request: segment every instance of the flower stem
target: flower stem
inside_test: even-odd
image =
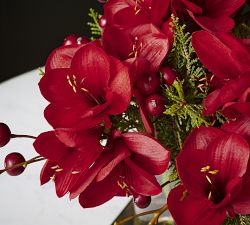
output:
[[[30,160],[17,164],[7,168],[3,169],[0,170],[0,174],[1,174],[9,170],[14,169],[20,167],[27,167],[28,164],[34,163],[40,161],[45,160],[45,158],[41,156],[37,156],[35,157],[30,159]]]
[[[25,138],[36,139],[37,137],[30,135],[21,135],[15,134],[11,134],[11,138]]]
[[[131,216],[130,216],[119,221],[117,221],[113,224],[116,225],[121,225],[129,221],[141,216],[152,214],[154,214],[153,217],[148,224],[149,225],[153,225],[157,223],[160,216],[160,215],[168,209],[168,207],[169,206],[165,205],[164,206],[158,209],[148,211],[144,212]]]

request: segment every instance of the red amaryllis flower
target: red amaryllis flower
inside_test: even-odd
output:
[[[231,30],[234,26],[234,21],[229,17],[234,13],[245,3],[245,0],[216,0],[212,1],[210,0],[200,0],[202,1],[194,0],[191,1],[187,0],[173,0],[172,3],[172,8],[177,11],[182,12],[189,15],[198,25],[204,29],[209,31],[222,32],[227,32]]]
[[[134,27],[143,24],[153,23],[157,27],[162,30],[166,25],[164,24],[169,22],[167,20],[169,17],[169,12],[170,0],[136,0],[138,1],[130,0],[111,0],[105,4],[104,9],[104,14],[107,20],[110,25],[121,29],[124,28]]]
[[[211,225],[211,217],[214,225],[220,225],[225,220],[227,213],[232,217],[236,214],[250,214],[250,195],[246,188],[249,188],[250,180],[249,151],[250,151],[248,143],[239,135],[226,133],[218,129],[210,127],[201,127],[193,130],[188,136],[180,153],[176,158],[177,168],[182,184],[171,190],[168,199],[169,209],[176,222],[177,225]]]
[[[56,192],[59,198],[67,193],[72,185],[73,185],[81,174],[86,172],[93,163],[99,156],[103,149],[100,143],[100,137],[102,132],[102,128],[98,127],[90,128],[92,127],[85,127],[85,129],[71,128],[62,128],[40,134],[36,139],[34,143],[34,147],[37,152],[44,157],[48,159],[41,173],[41,185],[47,182],[51,179],[55,180]]]
[[[124,133],[122,134],[118,131],[116,131],[106,147],[106,149],[89,170],[87,173],[81,175],[75,184],[70,190],[70,197],[75,199],[80,193],[79,200],[80,204],[84,207],[93,207],[102,204],[115,196],[129,196],[137,193],[149,196],[158,194],[161,192],[161,188],[154,176],[162,173],[167,169],[170,155],[169,151],[153,138],[140,133]]]
[[[173,32],[170,28],[169,11],[170,0],[141,0],[137,1],[131,0],[111,0],[106,3],[104,7],[104,15],[107,21],[107,25],[104,30],[103,37],[103,43],[106,51],[122,60],[130,58],[137,58],[141,57],[147,59],[152,65],[152,69],[156,72],[164,59],[173,41]],[[124,43],[122,46],[118,43]]]
[[[100,48],[92,44],[87,44],[77,49],[72,50],[72,54],[67,57],[68,49],[64,48],[59,58],[54,55],[50,57],[48,69],[40,81],[39,86],[42,94],[50,103],[45,112],[45,116],[49,123],[54,127],[72,127],[80,122],[85,123],[93,123],[97,124],[107,119],[107,115],[116,115],[122,113],[127,107],[130,101],[131,95],[131,86],[130,79],[127,67],[118,60],[113,57],[108,55]],[[58,68],[61,64],[63,68]]]
[[[199,31],[192,34],[192,43],[195,50],[199,58],[206,68],[214,74],[217,84],[221,88],[214,91],[208,95],[205,99],[204,104],[204,108],[203,113],[206,115],[212,114],[226,103],[238,98],[248,88],[250,84],[250,55],[246,48],[235,38],[231,34],[216,33],[216,35],[209,33],[205,31]]]
[[[225,104],[222,110],[223,115],[227,117],[230,121],[226,123],[220,128],[227,132],[234,133],[236,133],[240,135],[245,138],[245,139],[248,143],[250,146],[250,93],[250,86],[242,95],[238,100],[237,102],[232,102]]]
[[[228,118],[232,119],[230,120],[235,120],[242,117],[249,117],[250,119],[250,87],[248,87],[238,99],[234,102],[229,102],[224,105],[222,109],[222,114]]]
[[[164,34],[152,24],[143,24],[132,28],[126,29],[119,29],[115,27],[107,26],[103,33],[103,44],[104,48],[107,53],[116,57],[123,61],[129,59],[133,58],[136,60],[141,58],[145,59],[150,63],[152,71],[157,71],[167,54],[170,48],[171,43],[167,36]],[[119,42],[116,40],[120,40]]]

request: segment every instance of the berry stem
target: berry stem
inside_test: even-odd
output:
[[[27,138],[36,139],[37,137],[30,135],[21,135],[15,134],[11,134],[11,138]]]
[[[162,214],[164,212],[169,208],[167,207],[169,206],[165,205],[164,206],[158,209],[148,211],[137,214],[133,216],[130,216],[114,223],[114,225],[121,225],[129,221],[141,216],[152,214],[154,214],[152,219],[149,221],[148,225],[153,225],[157,223],[159,218]]]
[[[11,167],[10,167],[3,169],[0,170],[0,174],[1,174],[9,170],[17,168],[22,166],[25,167],[29,164],[44,160],[45,160],[45,158],[41,156],[37,156],[33,158],[31,158],[31,159],[21,163],[14,165]]]

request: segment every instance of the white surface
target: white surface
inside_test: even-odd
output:
[[[9,176],[5,173],[0,176],[0,225],[110,225],[113,221],[122,211],[129,201],[129,198],[114,198],[109,202],[99,207],[88,209],[84,209],[78,204],[78,200],[69,200],[68,195],[61,199],[57,198],[55,192],[53,183],[52,182],[40,187],[39,179],[40,171],[44,162],[39,162],[28,166],[23,174],[17,177],[13,177]],[[51,129],[43,117],[43,110],[47,104],[41,95],[37,84],[40,78],[37,69],[0,84],[0,121],[8,124],[14,134],[30,134],[35,136],[40,133]],[[3,168],[4,160],[5,156],[11,152],[18,151],[24,155],[27,160],[37,155],[32,146],[32,140],[22,139],[12,139],[8,145],[0,149],[0,168]]]

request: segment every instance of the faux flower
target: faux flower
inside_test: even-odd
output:
[[[106,149],[89,170],[86,174],[82,174],[70,191],[70,197],[75,199],[80,193],[79,200],[80,204],[84,207],[93,207],[102,204],[115,196],[126,196],[140,194],[150,196],[159,194],[161,191],[161,187],[157,182],[155,175],[158,175],[164,172],[168,166],[170,154],[168,150],[153,138],[144,134],[135,132],[127,133],[120,133],[119,131],[115,131],[111,140],[109,140]]]
[[[108,115],[116,115],[125,111],[130,101],[131,95],[131,87],[130,78],[127,67],[115,58],[106,54],[102,49],[91,43],[76,48],[72,47],[59,49],[50,56],[46,66],[47,69],[39,84],[40,89],[42,94],[50,103],[45,112],[45,117],[54,128],[63,127],[72,127],[79,123],[91,123],[98,124],[104,121],[108,121]]]
[[[214,74],[214,79],[216,79],[217,89],[212,92],[205,98],[204,105],[203,113],[206,115],[212,114],[226,103],[234,100],[241,96],[244,91],[250,86],[250,55],[246,47],[241,44],[236,38],[229,34],[220,33],[212,34],[208,32],[204,31],[193,32],[192,39],[192,43],[195,50],[198,56],[202,63],[208,70]]]
[[[209,127],[201,127],[193,130],[188,136],[185,142],[182,150],[176,159],[178,173],[182,183],[171,191],[168,198],[168,203],[169,209],[177,225],[210,225],[212,219],[214,225],[219,225],[225,220],[227,213],[233,218],[236,214],[250,214],[250,195],[246,192],[250,187],[249,145],[244,138],[236,134],[229,134],[215,128]]]
[[[100,127],[90,128],[85,127],[85,129],[67,128],[61,128],[56,130],[43,133],[39,135],[34,143],[34,148],[39,154],[47,159],[47,162],[45,164],[41,173],[41,184],[47,183],[51,179],[55,181],[56,191],[58,197],[62,197],[68,192],[70,188],[76,181],[81,174],[81,173],[85,173],[102,152],[103,148],[100,143],[101,133],[102,135],[102,130]]]
[[[227,213],[233,218],[236,214],[250,214],[250,195],[248,191],[250,187],[250,179],[249,146],[245,139],[241,135],[226,133],[216,128],[208,127],[201,127],[193,130],[188,136],[185,142],[182,150],[176,159],[178,173],[182,183],[172,190],[169,195],[168,202],[169,209],[177,225],[211,225],[211,219],[214,225],[220,225],[225,220]]]
[[[103,44],[104,48],[107,53],[116,57],[123,61],[129,59],[140,60],[140,58],[145,59],[149,62],[151,67],[151,71],[157,71],[165,58],[170,48],[171,43],[167,36],[164,34],[152,24],[143,24],[132,28],[126,29],[119,29],[115,27],[108,26],[104,29],[103,36]]]
[[[198,25],[204,29],[209,31],[220,32],[227,32],[231,30],[234,26],[234,21],[230,16],[236,12],[245,2],[245,0],[203,0],[199,1],[195,0],[172,0],[172,8],[178,12],[184,13],[190,16]]]
[[[220,128],[227,132],[234,133],[238,134],[245,138],[249,145],[250,147],[250,94],[250,87],[249,87],[236,102],[232,102],[225,104],[222,110],[222,114],[228,118],[229,120],[228,122],[223,124],[224,125]]]
[[[160,29],[165,27],[165,23],[168,23],[167,19],[170,17],[169,12],[170,0],[140,0],[136,1],[130,0],[111,0],[105,4],[104,8],[104,12],[105,16],[111,25],[120,28],[125,28],[134,27],[143,24],[147,24],[151,23]]]
[[[127,0],[123,1],[119,0],[111,0],[106,3],[104,7],[104,15],[107,21],[107,25],[104,30],[103,37],[103,43],[106,51],[122,60],[130,58],[145,58],[150,62],[153,70],[156,71],[159,67],[166,56],[172,44],[173,38],[173,32],[170,27],[169,10],[170,0],[153,0],[139,1]],[[121,40],[118,43],[117,40]],[[120,44],[122,42],[122,47]]]

